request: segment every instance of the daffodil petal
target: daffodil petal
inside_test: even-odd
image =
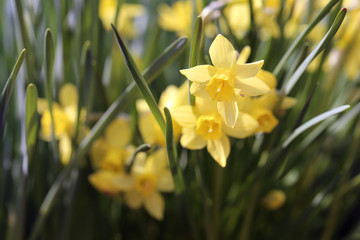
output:
[[[59,94],[59,98],[60,104],[64,107],[73,106],[77,106],[78,104],[78,93],[77,89],[74,85],[70,83],[65,83],[61,88]]]
[[[245,64],[249,57],[251,53],[251,49],[250,46],[245,46],[239,54],[239,56],[237,60],[236,64]]]
[[[265,94],[270,92],[270,88],[260,79],[257,77],[254,77],[250,78],[238,80],[235,81],[235,87],[236,89],[240,89],[240,93],[243,94],[250,96],[256,96]]]
[[[200,136],[196,134],[195,129],[191,128],[183,128],[182,136],[181,137],[180,142],[183,147],[193,150],[201,149],[205,147],[206,145],[206,141]]]
[[[160,193],[156,192],[152,192],[144,198],[144,206],[146,210],[151,216],[160,221],[163,220],[164,211],[165,207],[165,203],[163,198]]]
[[[188,79],[193,82],[197,82],[201,83],[202,82],[206,82],[210,80],[212,76],[216,73],[216,69],[213,66],[209,65],[200,65],[193,67],[194,68],[180,70],[180,73],[187,77],[187,79]]]
[[[264,63],[264,61],[263,60],[255,62],[244,64],[236,64],[233,66],[232,67],[232,72],[235,76],[238,79],[242,79],[254,77],[260,70]]]
[[[62,134],[59,140],[59,149],[60,159],[62,163],[62,164],[67,165],[70,159],[72,151],[72,146],[70,137],[66,134]]]
[[[230,42],[223,36],[220,33],[214,40],[211,45],[209,49],[209,53],[211,60],[213,64],[216,68],[225,69],[230,69],[236,62],[237,54],[234,48]]]
[[[284,110],[288,109],[292,107],[296,104],[297,100],[295,98],[289,97],[285,97],[282,102],[280,108]]]
[[[130,176],[120,173],[116,173],[109,171],[100,170],[95,173],[90,175],[89,178],[90,183],[97,189],[102,192],[108,193],[113,195],[118,193],[122,191],[128,191],[134,188],[134,179]]]
[[[173,192],[175,188],[174,185],[172,174],[171,174],[170,170],[165,170],[165,171],[158,175],[157,182],[157,189],[162,192]]]
[[[221,102],[217,102],[217,108],[219,113],[222,117],[226,125],[230,126],[228,127],[232,127],[234,126],[238,116],[239,111],[238,108],[237,104],[235,100],[231,100],[229,101]]]
[[[220,139],[212,141],[210,139],[207,144],[207,149],[210,154],[214,159],[221,167],[225,167],[226,166],[227,158],[230,152],[230,142],[227,136],[225,135],[223,135]]]
[[[256,76],[266,83],[270,89],[274,89],[276,88],[277,82],[275,75],[274,76],[271,72],[267,71],[261,69],[257,74]]]
[[[206,87],[207,83],[199,83],[193,82],[190,87],[190,93],[195,96],[207,99],[211,99],[209,95],[206,90]]]
[[[190,128],[195,127],[196,125],[196,118],[195,114],[194,114],[191,106],[181,106],[172,110],[171,113],[172,116],[179,125],[183,127]]]
[[[110,146],[112,147],[116,147],[123,148],[128,144],[131,138],[131,134],[130,125],[124,118],[116,118],[116,119],[112,121],[106,129],[105,132],[105,138]]]
[[[248,113],[239,112],[238,118],[233,128],[231,128],[225,125],[223,126],[223,130],[226,135],[236,138],[245,138],[250,136],[254,134],[259,125],[255,118],[251,117]]]
[[[140,193],[134,190],[132,191],[125,192],[125,194],[124,199],[127,206],[132,209],[139,209],[142,205],[142,197]]]

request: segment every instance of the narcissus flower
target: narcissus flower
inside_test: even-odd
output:
[[[239,99],[243,101],[241,110],[250,114],[253,118],[257,120],[259,125],[255,132],[262,132],[269,133],[278,125],[279,121],[275,116],[273,112],[279,100],[276,90],[277,81],[275,76],[270,72],[264,70],[260,70],[256,77],[260,78],[264,83],[266,83],[271,90],[269,94],[254,98],[246,97],[243,99]],[[285,110],[292,107],[296,103],[296,99],[289,97],[285,97],[279,107],[280,110]]]
[[[54,131],[55,139],[59,140],[59,149],[60,159],[63,164],[67,164],[70,159],[72,148],[71,143],[71,139],[74,135],[77,121],[78,107],[78,95],[76,87],[72,83],[67,83],[62,86],[59,93],[59,97],[60,105],[53,101],[52,107],[54,122]],[[52,126],[51,116],[46,99],[38,99],[38,112],[42,114],[40,124],[41,124],[40,133],[40,137],[42,140],[50,142],[52,138]],[[83,124],[85,119],[86,111],[82,110],[80,118],[80,136],[83,136],[87,130]]]
[[[219,34],[212,43],[209,50],[210,57],[213,65],[201,65],[188,69],[179,71],[188,78],[192,83],[190,90],[193,95],[200,97],[214,100],[217,104],[217,108],[218,112],[224,120],[225,124],[233,128],[239,115],[239,109],[236,100],[237,96],[256,96],[268,93],[270,90],[268,86],[260,79],[256,76],[263,64],[262,60],[257,62],[245,64],[242,57],[237,62],[237,53],[231,43],[226,38]]]
[[[145,10],[146,10],[144,6],[140,4],[136,4],[122,3],[119,11],[117,20],[115,20],[116,15],[117,7],[119,3],[119,0],[100,0],[99,5],[99,16],[102,22],[104,27],[107,31],[111,31],[111,23],[116,23],[119,33],[124,35],[128,38],[132,38],[136,37],[138,33],[136,31],[133,22],[134,19],[141,16],[145,14]]]
[[[213,158],[220,166],[224,167],[226,166],[227,158],[230,152],[230,142],[228,136],[239,138],[244,138],[254,134],[255,130],[258,126],[257,121],[248,114],[240,112],[238,117],[232,129],[225,125],[222,118],[216,109],[216,103],[211,100],[207,100],[200,98],[196,98],[196,103],[195,107],[187,106],[183,106],[176,108],[172,111],[172,115],[175,119],[182,127],[182,134],[180,142],[183,147],[193,150],[204,148],[206,145],[208,151]]]
[[[262,203],[264,207],[271,211],[276,210],[283,206],[286,200],[286,196],[284,192],[280,190],[272,190],[263,198]]]
[[[165,30],[175,32],[179,36],[190,36],[191,30],[191,25],[193,10],[192,1],[187,0],[185,1],[176,1],[172,7],[165,4],[160,4],[158,8],[159,19],[158,20],[159,26]]]

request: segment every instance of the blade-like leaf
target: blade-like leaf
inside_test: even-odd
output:
[[[24,49],[23,49],[18,58],[9,77],[7,81],[1,94],[0,105],[0,139],[2,139],[5,125],[6,111],[12,92],[18,72],[19,72],[20,68],[25,57],[26,50]]]
[[[165,134],[165,122],[161,112],[160,111],[157,104],[155,99],[152,94],[143,76],[134,61],[129,51],[124,43],[115,27],[112,25],[113,30],[115,34],[119,47],[123,55],[126,64],[134,80],[148,105],[150,109],[161,129],[164,134]]]
[[[173,176],[174,183],[175,187],[175,190],[177,194],[182,194],[185,190],[185,184],[183,178],[182,172],[180,166],[178,162],[178,158],[176,146],[174,138],[172,120],[169,109],[165,107],[164,110],[165,115],[166,119],[166,150],[168,158],[170,169]]]
[[[203,31],[203,26],[202,17],[198,16],[196,19],[193,32],[191,44],[190,55],[189,64],[189,68],[194,67],[199,64],[199,58],[201,47]],[[189,101],[190,105],[194,105],[195,103],[195,98],[190,92],[190,87],[191,83],[188,79],[189,85]]]
[[[320,122],[329,118],[330,117],[342,112],[350,107],[349,105],[344,105],[331,110],[330,110],[311,119],[294,130],[292,133],[286,140],[282,145],[283,148],[285,148],[297,137],[302,133],[311,127]]]
[[[299,45],[303,42],[305,38],[316,25],[329,13],[333,6],[334,6],[341,0],[332,0],[328,2],[328,3],[319,13],[313,20],[304,30],[296,39],[292,44],[287,51],[283,56],[275,68],[276,69],[272,72],[276,75],[278,75],[285,64],[288,60],[291,55]]]
[[[283,86],[284,86],[282,90],[284,93],[284,95],[288,95],[297,82],[305,71],[308,66],[317,55],[327,46],[338,30],[342,23],[346,14],[347,10],[344,8],[339,11],[339,12],[334,22],[329,30],[320,42],[315,48],[302,63],[292,76]]]
[[[26,99],[25,120],[26,142],[28,157],[29,161],[31,161],[33,154],[36,141],[38,125],[37,116],[37,104],[38,94],[36,86],[33,84],[29,84],[26,91]]]

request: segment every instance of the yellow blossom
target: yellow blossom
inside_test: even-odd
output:
[[[172,115],[175,119],[182,127],[182,135],[180,141],[181,145],[184,147],[192,150],[201,149],[207,146],[207,150],[212,157],[220,166],[225,167],[226,165],[227,158],[230,152],[230,141],[227,135],[238,138],[244,138],[254,134],[255,130],[258,126],[256,120],[246,113],[240,112],[236,122],[232,128],[225,125],[221,116],[217,111],[215,102],[211,100],[207,100],[202,98],[196,98],[196,102],[195,107],[187,106],[181,106],[172,110]]]
[[[137,36],[136,28],[133,25],[133,20],[136,18],[141,16],[145,14],[145,7],[140,4],[136,4],[122,3],[119,10],[117,22],[115,19],[116,15],[117,7],[119,3],[119,0],[100,0],[99,5],[99,16],[102,22],[104,27],[107,31],[111,31],[111,24],[116,22],[119,33],[124,35],[129,38],[133,38]]]
[[[250,114],[259,124],[255,132],[262,132],[269,133],[277,126],[279,122],[273,113],[273,111],[277,104],[279,100],[279,98],[276,92],[276,87],[277,83],[276,78],[273,74],[269,72],[261,69],[257,75],[263,82],[267,84],[271,91],[269,94],[265,95],[255,98],[251,98],[247,97],[244,99],[242,99],[243,102],[241,110]],[[292,107],[296,102],[295,98],[285,97],[282,101],[280,108],[281,110],[285,110]]]
[[[55,102],[52,105],[52,109],[54,121],[54,131],[55,139],[59,140],[59,147],[60,159],[63,164],[67,164],[70,159],[71,153],[72,152],[71,139],[74,134],[77,121],[78,107],[78,95],[76,87],[72,83],[67,83],[62,86],[59,93],[59,97],[60,105]],[[40,138],[45,141],[51,141],[52,137],[52,131],[51,124],[52,126],[51,115],[48,106],[47,100],[43,99],[38,99],[38,111],[42,116],[40,122],[41,126],[40,133]],[[85,119],[86,111],[82,110],[80,118],[80,122],[83,123]],[[80,130],[83,131],[78,135],[83,135],[88,130],[81,124]]]
[[[162,146],[165,146],[165,138],[161,130],[151,112],[146,103],[142,98],[136,102],[137,110],[139,114],[139,129],[143,139],[146,143],[150,144],[154,144]],[[187,82],[182,85],[183,86],[177,87],[173,85],[168,86],[163,92],[160,97],[159,103],[159,107],[162,111],[165,106],[170,110],[178,106],[188,104],[188,83]],[[173,120],[173,127],[174,135],[175,139],[178,139],[181,133],[181,127]]]
[[[256,96],[268,93],[270,90],[268,86],[260,79],[256,75],[263,65],[263,61],[256,62],[247,64],[242,62],[244,58],[240,58],[237,62],[237,53],[232,45],[226,38],[219,34],[212,43],[209,50],[210,57],[213,65],[201,65],[188,69],[179,71],[188,78],[192,83],[190,90],[193,95],[209,99],[216,101],[218,111],[224,120],[226,125],[233,127],[238,119],[239,111],[236,99],[238,95]]]

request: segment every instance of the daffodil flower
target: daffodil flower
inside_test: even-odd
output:
[[[143,159],[136,159],[131,174],[134,177],[135,181],[134,187],[130,190],[125,192],[125,202],[131,209],[138,209],[143,205],[146,211],[153,217],[158,220],[163,220],[165,207],[165,202],[160,192],[174,192],[174,185],[172,176],[168,166],[168,163],[165,149],[162,148],[151,154],[144,162]]]
[[[220,166],[224,167],[226,166],[227,158],[230,152],[230,143],[228,135],[237,138],[244,138],[254,134],[255,130],[258,126],[257,121],[248,114],[240,112],[232,129],[225,125],[221,116],[216,110],[216,103],[210,100],[206,100],[201,98],[196,98],[196,103],[195,107],[187,106],[180,106],[172,111],[172,115],[175,119],[182,127],[182,135],[180,141],[181,145],[184,147],[192,150],[201,149],[207,146],[207,150],[212,157]]]
[[[159,18],[158,22],[160,27],[166,30],[175,32],[179,36],[190,36],[191,30],[192,13],[193,9],[191,1],[187,0],[188,1],[178,1],[174,3],[172,7],[165,4],[160,4],[158,8]]]
[[[137,37],[138,33],[135,28],[133,22],[134,19],[144,15],[146,10],[144,6],[140,4],[122,3],[118,14],[118,18],[119,19],[115,20],[116,13],[119,2],[119,0],[100,0],[99,5],[99,17],[101,20],[105,29],[110,32],[111,28],[111,23],[117,22],[117,28],[120,33],[124,35],[128,38],[132,38]]]
[[[270,90],[268,86],[260,79],[256,76],[263,64],[262,60],[257,62],[245,64],[244,65],[242,57],[237,63],[237,53],[232,45],[226,38],[219,34],[210,46],[209,52],[211,60],[214,66],[210,65],[201,65],[188,69],[179,71],[188,78],[192,83],[190,90],[191,94],[200,97],[214,100],[217,104],[217,109],[219,113],[229,127],[234,127],[239,114],[239,110],[236,99],[238,95],[247,96],[256,96],[268,93]]]
[[[59,140],[59,147],[60,159],[63,164],[67,164],[70,159],[71,153],[72,152],[71,139],[74,134],[77,121],[78,107],[78,95],[76,87],[72,83],[67,83],[62,86],[59,93],[59,97],[60,105],[54,101],[52,107],[54,122],[54,131],[55,139]],[[51,117],[50,112],[48,108],[48,104],[46,99],[38,99],[38,112],[42,115],[41,120],[40,137],[42,140],[50,142],[52,138]],[[82,110],[80,118],[81,123],[83,123],[85,119],[86,111]],[[84,135],[84,132],[88,130],[82,125],[80,129],[83,131],[80,135]]]
[[[262,132],[269,133],[277,126],[279,122],[273,113],[275,107],[279,100],[276,90],[277,81],[275,76],[270,72],[264,70],[260,70],[256,77],[260,78],[264,83],[266,83],[271,90],[269,94],[254,98],[246,97],[242,99],[242,106],[241,110],[250,114],[253,118],[257,120],[258,124],[258,129],[257,127],[256,132]],[[280,110],[285,110],[292,107],[297,101],[293,98],[289,97],[285,97],[282,101],[280,108]]]

